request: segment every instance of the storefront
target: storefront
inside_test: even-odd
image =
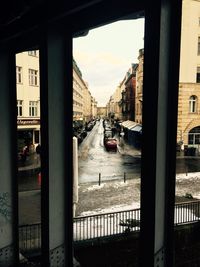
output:
[[[20,151],[25,146],[30,146],[31,151],[35,151],[36,146],[40,143],[40,119],[18,119],[17,122],[17,135],[18,151]]]

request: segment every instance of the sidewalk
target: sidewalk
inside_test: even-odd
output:
[[[84,216],[92,214],[118,211],[139,208],[140,204],[140,179],[133,179],[127,180],[124,184],[124,181],[116,180],[101,183],[100,187],[97,183],[87,183],[79,185],[79,199],[78,204],[76,210],[76,216]]]
[[[104,182],[99,186],[98,183],[87,183],[79,185],[79,198],[76,210],[76,216],[86,216],[96,214],[104,213],[115,212],[140,208],[140,186],[141,178],[135,179],[128,179],[124,184],[124,180],[116,180]],[[178,189],[177,194],[175,199],[176,203],[180,202],[184,202],[193,201],[197,198],[190,199],[185,196],[188,188],[185,188],[185,192],[182,188],[181,191],[181,195]]]

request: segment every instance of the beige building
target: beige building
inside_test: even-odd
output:
[[[91,97],[91,119],[93,119],[97,117],[97,102],[94,97]]]
[[[90,91],[88,89],[88,85],[86,82],[87,87],[84,88],[84,101],[83,116],[85,122],[87,122],[91,120],[92,114],[92,97]]]
[[[183,143],[185,145],[199,147],[200,141],[200,74],[200,1],[194,0],[183,0],[182,13],[182,20],[181,43],[180,70],[179,85],[179,94],[178,115],[177,142]]]
[[[17,118],[18,140],[18,149],[20,150],[28,143],[33,145],[34,149],[39,142],[40,144],[40,96],[39,59],[39,51],[37,50],[30,51],[16,54],[16,78],[17,100]]]
[[[87,122],[93,118],[96,117],[97,113],[97,102],[93,96],[91,94],[88,88],[88,83],[83,80],[81,71],[80,70],[75,60],[73,60],[73,121],[80,121]]]
[[[114,104],[113,105],[113,111],[115,115],[115,119],[120,119],[121,121],[122,117],[122,110],[120,104],[120,103],[122,96],[122,89],[120,85],[118,86],[117,87],[113,95],[112,96]]]
[[[105,107],[97,107],[97,117],[102,118],[106,117],[107,115],[107,108]]]
[[[116,119],[122,120],[122,103],[121,105],[122,99],[122,92],[125,87],[125,77],[122,82],[117,87],[113,94],[110,98],[106,106],[106,111],[107,117],[112,114],[114,114]]]
[[[138,62],[138,66],[136,72],[136,86],[135,103],[135,120],[136,122],[141,124],[142,122],[142,112],[143,94],[143,73],[144,55],[144,49],[140,49],[139,51]]]
[[[181,41],[180,61],[179,84],[179,95],[178,112],[177,135],[177,143],[199,148],[200,142],[200,0],[182,0],[182,18]],[[137,81],[136,88],[136,122],[141,123],[142,121],[142,107],[143,85],[143,70],[144,50],[140,49],[138,58],[139,62],[136,77]]]
[[[84,99],[84,91],[86,86],[85,83],[82,78],[82,74],[75,61],[74,59],[73,64],[73,120],[83,120]]]

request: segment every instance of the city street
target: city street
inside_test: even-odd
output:
[[[141,161],[140,152],[126,144],[122,147],[118,141],[118,152],[107,152],[104,147],[103,142],[103,130],[102,121],[99,121],[79,146],[78,156],[79,160],[79,202],[77,206],[77,211],[76,215],[83,215],[101,212],[106,212],[112,210],[129,209],[139,207],[140,195],[140,169]],[[33,175],[21,176],[19,172],[19,225],[36,223],[40,221],[40,187],[38,183],[38,174]],[[200,198],[199,190],[200,182],[200,159],[197,157],[181,157],[177,159],[177,172],[176,193],[177,199],[189,193],[195,198]],[[101,175],[101,184],[99,187],[99,172]],[[126,181],[124,184],[124,172]]]
[[[105,181],[115,179],[121,179],[124,177],[124,173],[126,173],[127,178],[136,178],[140,177],[140,171],[141,155],[140,151],[133,148],[131,148],[127,145],[122,147],[119,140],[118,136],[115,137],[118,139],[118,152],[106,151],[103,142],[104,130],[102,120],[96,122],[95,126],[85,139],[79,146],[79,156],[78,160],[79,170],[79,183],[89,182],[93,182],[98,181],[100,173],[102,181]]]

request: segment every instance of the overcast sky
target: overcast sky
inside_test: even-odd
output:
[[[144,47],[144,19],[139,19],[133,20],[120,21],[101,27],[89,31],[88,35],[84,37],[74,38],[73,43],[73,55],[82,73],[82,77],[89,85],[89,90],[98,102],[98,106],[105,106],[109,100],[110,97],[114,92],[116,88],[123,79],[126,73],[131,66],[132,63],[138,63],[139,48],[140,49]]]

